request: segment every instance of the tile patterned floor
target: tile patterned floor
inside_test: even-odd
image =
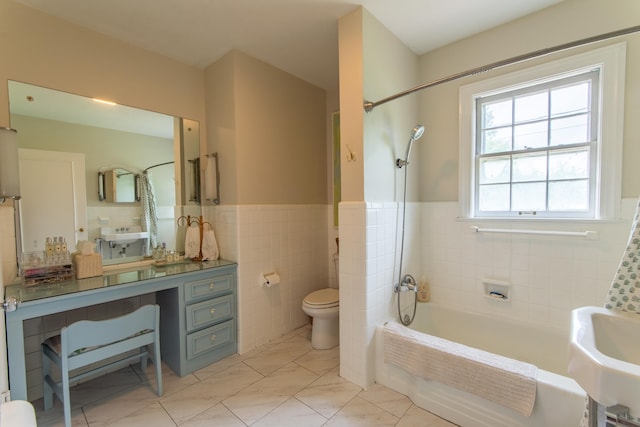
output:
[[[249,426],[262,427],[339,426],[454,427],[456,426],[416,406],[407,397],[378,384],[365,390],[339,377],[339,349],[313,350],[310,344],[310,330],[308,325],[248,354],[232,356],[190,375],[180,378],[167,367],[163,367],[164,395],[159,398],[155,393],[155,380],[152,366],[144,373],[132,366],[72,388],[71,397],[73,426],[139,426],[150,427],[179,426],[190,427],[213,426],[236,427]],[[35,402],[39,427],[64,426],[61,402],[54,398],[54,407],[48,411],[42,411],[42,399]]]

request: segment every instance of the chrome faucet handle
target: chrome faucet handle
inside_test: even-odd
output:
[[[410,274],[406,274],[403,278],[400,283],[394,286],[394,292],[398,293],[399,292],[409,290],[414,292],[418,292],[418,286],[416,280]]]
[[[410,274],[406,274],[403,279],[402,284],[409,290],[413,290],[411,291],[417,292],[418,288],[416,280]]]

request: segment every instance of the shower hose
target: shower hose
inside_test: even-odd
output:
[[[403,316],[402,311],[401,298],[403,287],[405,281],[402,277],[403,255],[404,251],[405,229],[406,209],[407,177],[408,164],[404,164],[404,187],[403,194],[402,217],[402,225],[400,251],[400,259],[398,273],[398,281],[396,286],[397,298],[397,310],[399,319],[403,325],[407,326],[411,324],[415,318],[417,307],[417,285],[411,276],[407,275],[409,277],[413,280],[413,289],[412,289],[414,296],[413,311],[412,315],[406,314]],[[405,286],[405,290],[409,288]]]

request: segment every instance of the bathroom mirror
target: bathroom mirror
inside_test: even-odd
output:
[[[120,203],[131,203],[140,201],[140,194],[139,189],[140,175],[123,168],[113,168],[98,172],[98,197],[100,201]]]
[[[190,171],[181,153],[192,152],[199,153],[199,127],[198,122],[120,105],[99,102],[86,97],[14,81],[9,81],[9,94],[11,126],[17,129],[19,134],[18,142],[20,149],[44,150],[81,154],[85,157],[86,207],[86,218],[80,218],[71,234],[75,239],[70,249],[75,249],[75,240],[81,237],[92,241],[100,238],[100,227],[134,225],[140,225],[142,215],[139,190],[141,175],[145,170],[156,192],[158,224],[158,242],[165,242],[168,248],[175,248],[175,218],[186,213],[199,216],[201,208],[185,196],[183,173]],[[22,230],[30,226],[23,219],[46,224],[49,220],[47,210],[33,212],[22,212]],[[22,242],[21,252],[40,250],[46,236]],[[114,195],[109,197],[108,184],[110,178],[114,183]],[[39,177],[52,191],[59,187]],[[52,236],[64,234],[56,229],[46,230]],[[138,260],[139,256],[117,261],[124,262]],[[100,178],[98,171],[105,173]]]

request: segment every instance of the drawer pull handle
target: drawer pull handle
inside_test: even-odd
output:
[[[209,284],[209,287],[212,291],[214,288],[214,284],[213,282]]]
[[[210,310],[210,314],[212,314],[212,316],[215,312],[215,308],[213,308]]]
[[[211,339],[212,342],[215,340],[216,336],[217,335],[213,334],[210,339]]]

